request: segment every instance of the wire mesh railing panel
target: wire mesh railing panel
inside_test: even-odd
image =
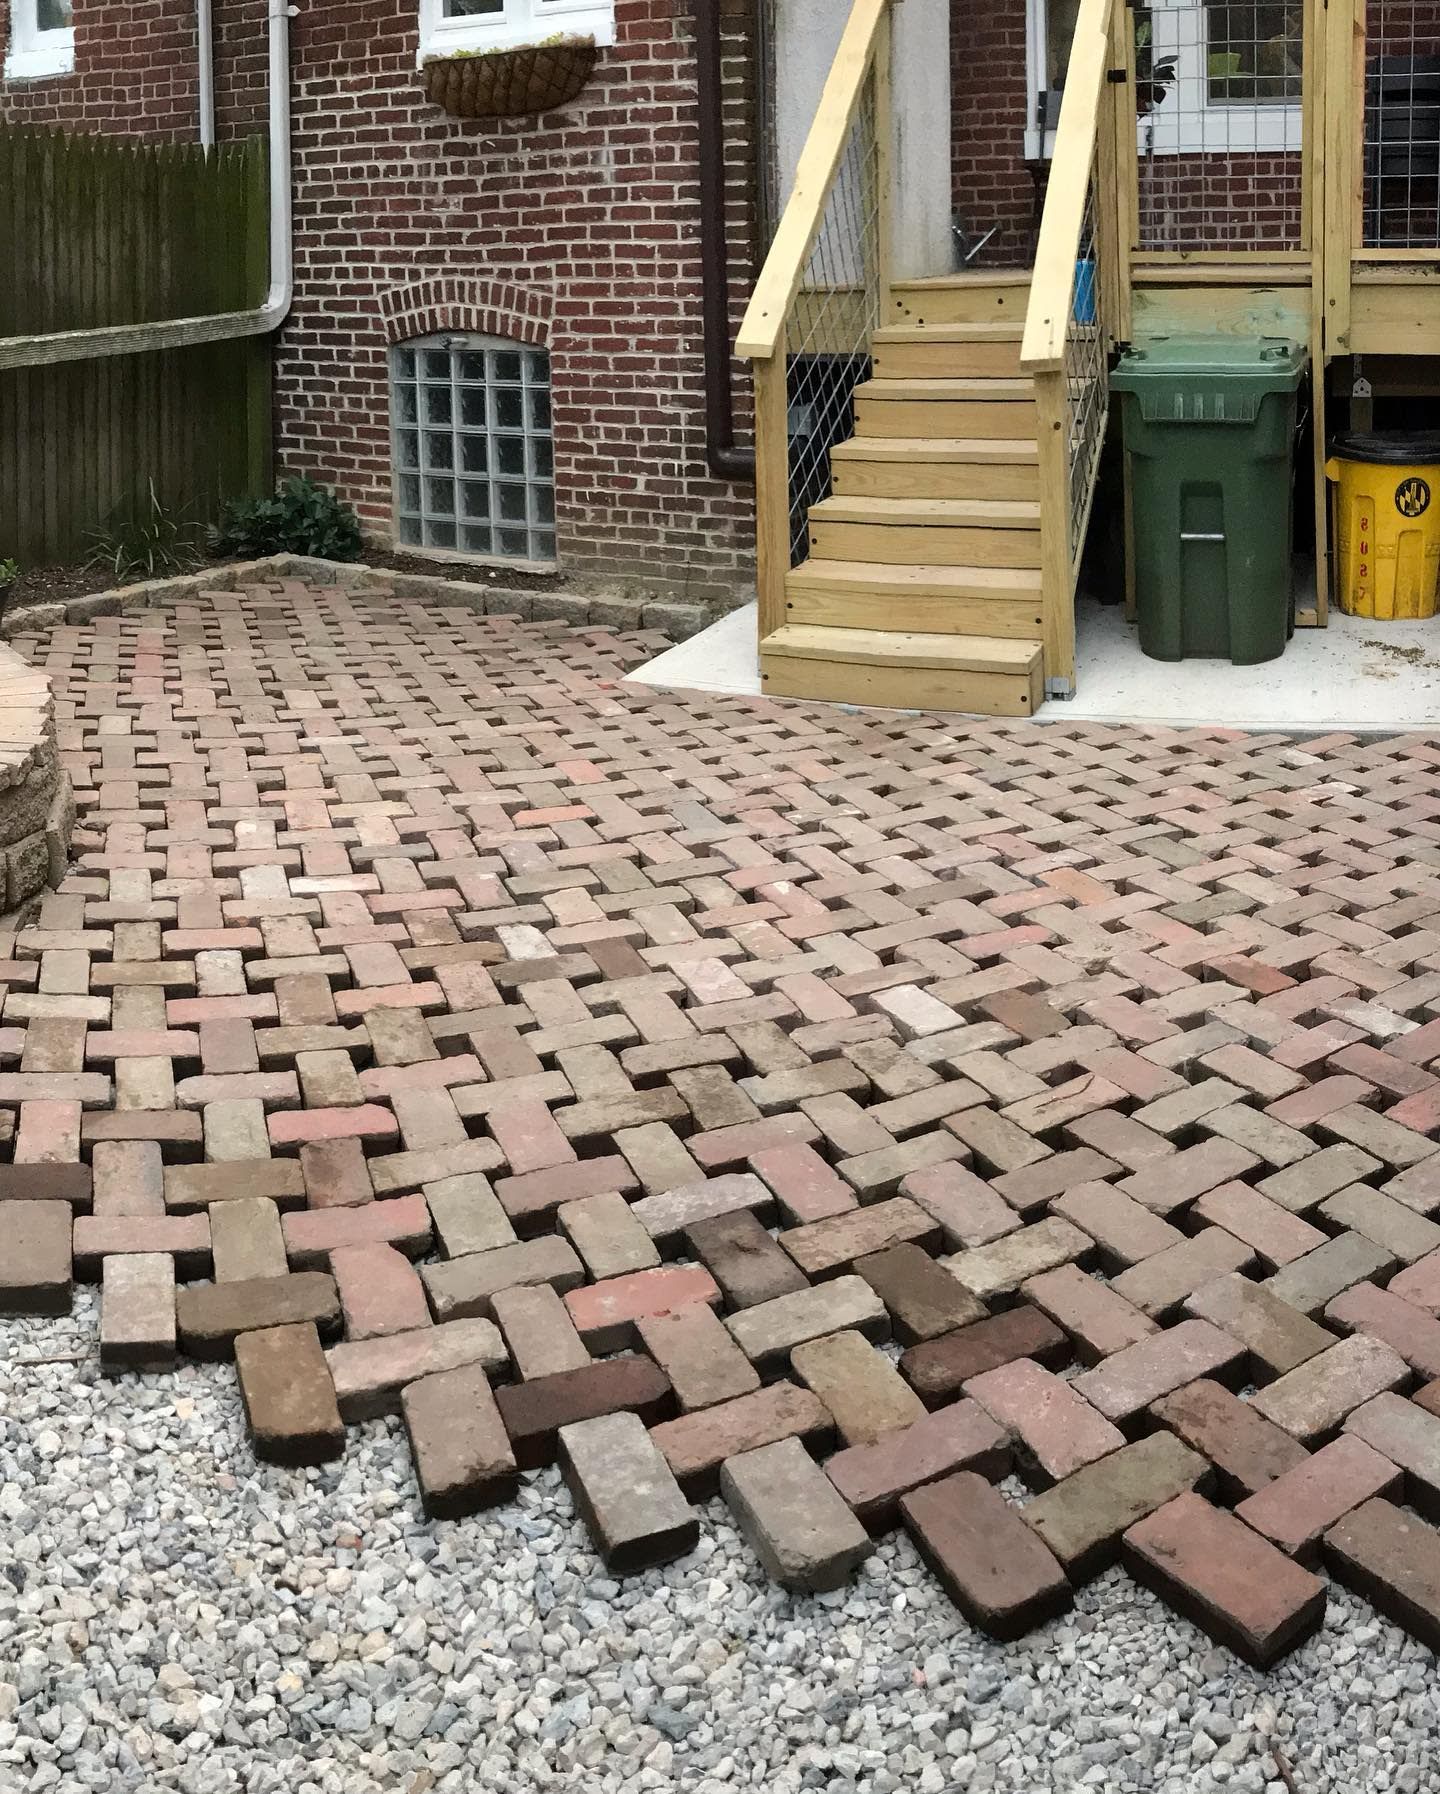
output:
[[[1146,250],[1289,250],[1303,247],[1303,147],[1304,0],[1155,0],[1132,8],[1139,167],[1139,246]]]
[[[1073,302],[1066,336],[1064,370],[1068,418],[1069,536],[1072,570],[1078,567],[1092,495],[1104,441],[1109,403],[1109,352],[1103,306],[1097,223],[1097,179],[1093,167],[1078,250]]]
[[[1366,9],[1363,176],[1363,243],[1366,248],[1435,250],[1440,247],[1440,0],[1368,0]]]
[[[865,80],[817,236],[787,322],[787,400],[791,561],[796,565],[808,552],[807,512],[831,493],[830,449],[855,433],[855,391],[871,372],[871,340],[881,321],[880,236],[882,213],[882,159],[876,120],[876,78],[873,66]]]

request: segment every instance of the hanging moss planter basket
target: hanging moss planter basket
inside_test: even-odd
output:
[[[427,97],[452,117],[463,119],[517,118],[553,110],[575,99],[591,77],[599,56],[594,38],[568,37],[528,46],[434,59],[424,65],[421,76]]]

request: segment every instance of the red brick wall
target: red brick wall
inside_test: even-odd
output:
[[[1139,245],[1146,249],[1255,249],[1284,250],[1302,248],[1302,159],[1299,153],[1265,154],[1180,154],[1141,158],[1138,171]]]
[[[417,0],[307,0],[292,25],[296,298],[277,350],[276,413],[279,460],[339,488],[376,534],[392,527],[386,346],[399,313],[435,329],[502,325],[548,344],[552,362],[558,523],[562,560],[571,571],[707,596],[737,596],[753,563],[753,492],[709,477],[704,460],[695,66],[690,0],[617,0],[618,37],[583,96],[563,113],[491,127],[453,121],[425,102],[416,78]],[[100,130],[186,137],[195,131],[193,9],[190,0],[77,1],[77,75],[0,87],[0,116]],[[263,0],[217,0],[217,105],[221,135],[260,129],[267,103]],[[727,110],[731,143],[732,309],[737,318],[750,279],[753,106],[745,11],[727,21]],[[417,309],[416,283],[442,282]]]
[[[82,0],[75,7],[76,71],[68,76],[0,84],[0,116],[20,124],[54,124],[159,139],[193,138],[198,128],[195,89],[195,7],[180,0]],[[8,46],[10,15],[8,0],[0,0],[0,58]]]
[[[982,257],[990,265],[1027,265],[1034,250],[1035,187],[1024,159],[1024,132],[1030,106],[1026,60],[1026,0],[951,0],[952,81],[952,164],[954,209],[966,231],[976,236],[996,227],[996,234]]]

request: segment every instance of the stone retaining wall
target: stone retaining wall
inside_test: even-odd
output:
[[[57,884],[65,869],[76,811],[68,777],[58,764],[53,700],[49,675],[31,668],[11,649],[0,647],[0,911],[13,911],[48,885]]]

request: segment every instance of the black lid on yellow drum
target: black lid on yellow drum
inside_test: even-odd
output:
[[[1336,436],[1329,452],[1338,459],[1392,466],[1440,466],[1440,432],[1373,434],[1355,433]]]

